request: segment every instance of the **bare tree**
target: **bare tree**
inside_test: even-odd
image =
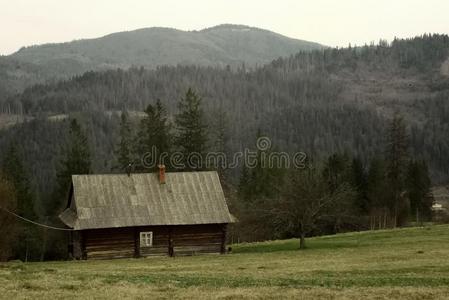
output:
[[[287,178],[280,196],[273,204],[271,211],[273,215],[276,227],[280,230],[290,232],[300,237],[300,249],[304,249],[306,246],[305,238],[316,226],[319,220],[325,217],[329,217],[335,213],[341,214],[343,208],[354,199],[355,194],[348,184],[341,184],[332,191],[329,190],[329,187],[320,173],[313,169],[305,170],[291,170]]]

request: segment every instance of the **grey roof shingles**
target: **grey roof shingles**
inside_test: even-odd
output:
[[[166,183],[161,185],[157,174],[151,173],[126,175],[122,174],[94,175],[72,175],[73,193],[72,207],[67,208],[60,216],[61,220],[68,226],[76,230],[104,228],[156,225],[180,225],[232,223],[235,219],[229,212],[217,172],[213,171],[206,171],[202,172],[166,172]]]

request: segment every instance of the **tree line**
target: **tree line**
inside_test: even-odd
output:
[[[429,218],[431,197],[426,193],[430,175],[434,182],[446,182],[449,172],[449,117],[449,79],[440,74],[440,66],[448,56],[449,42],[447,35],[425,35],[417,38],[342,49],[326,49],[279,59],[252,71],[243,66],[235,70],[189,66],[159,67],[155,70],[140,68],[86,73],[68,80],[31,86],[22,93],[5,97],[0,102],[0,109],[3,113],[27,116],[25,122],[0,130],[0,157],[2,176],[2,193],[13,196],[1,199],[17,199],[4,205],[24,217],[59,226],[57,213],[65,203],[67,187],[71,172],[100,173],[133,171],[137,172],[150,171],[142,165],[142,157],[154,162],[151,150],[154,145],[157,149],[156,158],[163,152],[200,153],[218,151],[231,154],[254,146],[256,139],[262,135],[270,137],[275,148],[291,153],[301,151],[308,154],[309,171],[264,168],[220,170],[232,209],[239,219],[235,234],[236,240],[250,240],[301,235],[294,223],[282,224],[282,212],[271,206],[286,207],[304,200],[290,201],[294,191],[293,177],[299,182],[311,182],[310,189],[302,192],[312,194],[317,203],[328,203],[304,235],[327,233],[349,230],[400,226],[411,220],[420,222]],[[1,227],[18,234],[5,235],[4,239],[15,238],[13,257],[32,260],[61,258],[67,249],[62,234],[22,224],[14,228]],[[399,89],[397,99],[377,100],[375,110],[369,101],[379,90],[391,88],[377,83],[380,73],[390,78],[413,79],[413,83]],[[369,85],[369,93],[348,94],[348,87],[356,89]],[[376,80],[367,84],[363,74],[371,74]],[[404,118],[393,117],[394,110],[400,110]],[[334,199],[352,199],[336,206]],[[196,108],[196,116],[187,112],[186,107]],[[2,220],[9,220],[10,216],[1,211]],[[401,133],[407,123],[407,136]],[[389,143],[394,137],[398,143]]]
[[[303,151],[316,153],[323,159],[332,152],[352,152],[366,163],[367,158],[381,151],[382,132],[388,120],[395,110],[400,110],[412,129],[410,135],[410,151],[415,155],[420,155],[428,161],[432,177],[442,183],[449,177],[449,141],[446,135],[449,125],[448,113],[449,78],[440,73],[440,67],[449,54],[449,38],[445,35],[425,35],[417,38],[404,40],[396,39],[390,44],[381,41],[378,45],[370,45],[299,53],[290,57],[278,59],[267,65],[251,70],[242,66],[237,69],[185,66],[161,66],[154,70],[135,67],[128,70],[113,70],[102,72],[89,72],[68,80],[32,86],[0,103],[0,111],[11,114],[20,114],[42,120],[46,117],[77,115],[90,120],[92,132],[89,138],[102,138],[107,136],[111,142],[117,136],[120,120],[115,113],[119,111],[140,112],[156,99],[161,99],[169,117],[176,113],[179,98],[189,86],[193,88],[203,96],[206,118],[214,119],[218,112],[226,112],[229,123],[229,149],[235,152],[251,145],[259,129],[271,137],[276,144],[289,151],[299,148]],[[97,153],[104,152],[108,164],[113,148],[112,143],[106,140],[95,145]],[[94,166],[102,170],[110,166]]]
[[[233,238],[237,240],[259,240],[294,237],[300,237],[300,248],[304,248],[306,236],[335,233],[358,230],[371,230],[400,227],[410,223],[419,224],[432,220],[432,210],[433,200],[429,171],[426,161],[412,157],[408,149],[408,135],[404,120],[397,112],[394,116],[385,132],[385,141],[383,154],[371,158],[368,164],[348,153],[336,153],[321,161],[308,157],[304,168],[243,168],[233,205],[240,219]],[[267,159],[262,155],[259,151],[258,160]]]
[[[13,143],[3,159],[0,191],[2,195],[0,207],[5,208],[2,212],[2,223],[7,222],[1,231],[7,238],[2,245],[0,258],[4,259],[12,257],[26,261],[30,260],[63,258],[67,253],[67,236],[62,232],[55,232],[40,228],[33,224],[14,219],[12,212],[25,219],[55,226],[64,227],[57,217],[65,208],[68,198],[72,175],[79,174],[91,174],[93,170],[92,165],[92,149],[85,128],[77,119],[70,119],[65,145],[61,149],[62,154],[56,168],[55,183],[51,192],[37,206],[36,195],[29,180],[29,175],[23,164],[24,160],[20,151]],[[114,148],[115,159],[109,172],[153,172],[157,164],[166,163],[169,170],[178,171],[192,170],[191,165],[186,161],[181,162],[186,166],[181,169],[174,169],[167,156],[164,160],[163,152],[168,156],[175,150],[180,151],[184,160],[192,153],[203,155],[213,147],[208,146],[213,137],[207,130],[207,125],[201,103],[201,99],[192,89],[188,89],[185,95],[179,102],[179,113],[175,116],[174,129],[168,120],[165,109],[158,99],[154,105],[150,104],[145,110],[145,117],[139,120],[138,124],[129,119],[129,114],[125,111],[121,112],[120,133],[117,143]],[[145,165],[144,160],[153,160],[157,163],[149,167]],[[7,234],[2,230],[8,230],[11,234]],[[196,169],[203,169],[200,164]],[[9,229],[13,226],[14,230]]]
[[[219,171],[230,203],[231,210],[239,220],[233,231],[232,238],[241,241],[293,237],[300,237],[300,247],[304,249],[306,236],[327,233],[334,233],[351,230],[378,229],[401,226],[411,221],[418,223],[430,220],[433,200],[430,190],[431,184],[427,163],[421,159],[414,159],[409,152],[409,137],[404,119],[396,113],[385,131],[384,155],[372,157],[367,164],[350,153],[336,153],[323,160],[312,153],[308,155],[303,168],[274,167],[263,162],[272,148],[256,151],[257,164],[253,167],[243,165],[240,171],[222,169],[218,166],[208,167]],[[226,114],[222,113],[214,120],[206,118],[200,96],[189,88],[178,104],[178,111],[171,121],[160,99],[147,106],[142,118],[131,118],[129,112],[123,111],[120,115],[119,133],[113,148],[114,161],[107,172],[152,172],[157,164],[164,163],[172,171],[193,171],[188,163],[181,169],[175,167],[160,154],[179,151],[185,160],[193,152],[203,158],[206,153],[212,151],[222,151],[226,154],[229,141],[229,125],[226,121]],[[11,145],[3,161],[0,179],[1,206],[23,218],[63,227],[56,217],[65,208],[72,174],[89,174],[94,172],[92,144],[89,140],[85,124],[79,124],[81,119],[73,118],[69,122],[64,143],[56,170],[55,183],[50,193],[37,205],[38,195],[34,190],[24,164],[23,153],[15,144]],[[6,212],[2,211],[2,222],[6,222],[2,230],[8,230],[1,252],[3,258],[15,258],[26,260],[61,259],[67,255],[67,236],[62,232],[54,232],[26,223],[19,222]],[[155,162],[150,168],[144,164],[145,158]],[[206,168],[200,165],[193,169],[202,170]],[[260,129],[256,137],[263,136]],[[239,179],[234,180],[236,173]]]

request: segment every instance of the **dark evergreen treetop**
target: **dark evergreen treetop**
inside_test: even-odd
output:
[[[76,119],[72,119],[70,122],[68,139],[64,149],[65,155],[57,172],[57,184],[53,196],[53,202],[47,208],[49,214],[51,215],[55,214],[55,210],[59,210],[66,204],[72,175],[91,174],[91,156],[87,136]]]
[[[17,208],[18,214],[28,219],[35,220],[37,215],[36,215],[34,203],[36,197],[35,193],[32,189],[29,175],[24,165],[23,155],[17,144],[13,142],[6,153],[3,162],[3,171],[6,176],[13,184],[17,200]]]
[[[117,164],[113,169],[119,170],[123,172],[129,165],[133,163],[134,159],[133,158],[133,134],[129,118],[127,111],[122,111],[120,119],[120,128],[119,137],[120,139],[116,149],[115,148],[115,152],[117,159]]]
[[[196,154],[204,156],[208,146],[207,129],[201,98],[189,87],[184,97],[178,102],[178,113],[175,117],[176,133],[174,142],[177,149],[183,153],[185,160],[189,155]]]
[[[138,161],[141,165],[141,167],[148,168],[155,168],[159,164],[164,163],[168,168],[170,163],[167,157],[161,157],[162,153],[171,154],[172,140],[171,125],[168,119],[166,109],[158,98],[154,105],[150,104],[145,108],[145,116],[140,122],[139,128],[135,142],[135,151]]]

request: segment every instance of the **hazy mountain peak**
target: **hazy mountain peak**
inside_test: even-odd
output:
[[[121,68],[126,69],[132,66],[142,66],[151,69],[161,65],[190,65],[223,67],[228,65],[233,66],[239,66],[244,63],[248,67],[266,64],[277,58],[291,55],[300,51],[318,49],[323,48],[320,44],[290,38],[270,31],[244,25],[223,24],[198,31],[185,31],[172,28],[160,27],[152,27],[114,33],[101,37],[92,39],[82,39],[69,42],[48,44],[25,47],[12,55],[3,57],[1,62],[4,68],[0,68],[0,77],[3,73],[10,91],[16,92],[31,84],[42,82],[49,79],[57,79],[66,78],[92,70],[94,71]]]
[[[263,64],[282,56],[288,56],[302,50],[309,50],[323,47],[318,44],[286,37],[269,31],[243,25],[223,24],[199,31],[184,31],[171,28],[159,27],[144,28],[131,31],[113,33],[99,38],[79,40],[71,42],[27,47],[11,55],[17,60],[42,65],[49,64],[65,64],[57,68],[67,73],[78,73],[78,70],[94,70],[106,67],[125,67],[133,65],[140,65],[151,68],[161,65],[192,64],[199,65],[234,65],[244,63],[248,65]],[[72,65],[77,70],[71,71],[67,64]],[[245,33],[243,37],[240,33]]]
[[[248,25],[232,24],[222,24],[218,25],[201,30],[201,32],[216,31],[224,30],[239,31],[244,31],[244,32],[252,30],[261,30],[259,29],[254,27],[246,26]]]

